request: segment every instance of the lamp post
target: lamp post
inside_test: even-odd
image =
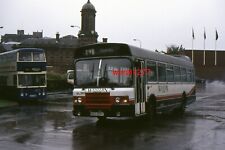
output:
[[[75,25],[71,25],[70,27],[74,28],[75,27],[79,28],[80,30],[80,27]]]
[[[138,41],[141,49],[142,46],[142,44],[141,40],[137,39],[133,39],[133,41]]]
[[[78,28],[80,30],[81,29],[80,26],[74,25],[69,26],[72,28]]]

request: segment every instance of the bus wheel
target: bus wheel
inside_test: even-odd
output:
[[[156,116],[156,99],[154,95],[151,95],[148,101],[148,107],[147,112],[148,116],[150,119],[154,119]]]
[[[102,117],[98,117],[98,121],[103,122],[107,119],[106,118],[105,116],[100,116]]]
[[[179,115],[183,115],[185,111],[186,107],[187,99],[185,91],[182,95],[181,104],[179,108],[178,107],[178,111]]]

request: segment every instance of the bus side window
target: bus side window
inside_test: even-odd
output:
[[[195,74],[194,70],[190,70],[192,71],[192,82],[195,82]]]
[[[156,66],[156,62],[148,61],[147,64],[147,71],[146,69],[147,73],[146,71],[147,75],[147,81],[157,81],[157,75]]]
[[[185,68],[181,68],[181,80],[182,82],[186,82],[187,81],[187,77],[186,70]]]
[[[166,77],[168,82],[173,82],[174,80],[174,73],[173,66],[171,65],[167,65],[166,72],[166,76],[168,77]]]
[[[158,78],[159,82],[165,82],[166,80],[166,65],[161,63],[158,63]]]
[[[181,80],[181,74],[180,67],[176,66],[174,68],[175,78],[175,82],[180,82]]]
[[[187,72],[187,82],[192,82],[192,71],[188,69]]]

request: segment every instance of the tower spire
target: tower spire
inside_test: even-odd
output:
[[[87,0],[87,3],[84,4],[81,11],[81,17],[82,15],[81,22],[81,29],[79,33],[78,32],[79,44],[80,46],[95,43],[97,43],[98,34],[97,33],[95,30],[95,17],[96,12],[95,8],[93,4],[91,4],[90,0]]]

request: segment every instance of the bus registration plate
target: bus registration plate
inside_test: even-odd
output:
[[[90,112],[90,116],[104,116],[104,112]]]

